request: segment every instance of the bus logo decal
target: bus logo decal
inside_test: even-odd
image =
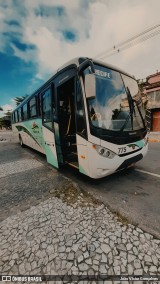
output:
[[[32,129],[39,128],[39,126],[34,122],[33,121],[32,128]]]
[[[130,145],[126,145],[129,147],[133,149],[134,150],[137,146],[138,148],[140,147],[136,144],[128,144]]]

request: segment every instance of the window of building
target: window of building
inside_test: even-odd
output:
[[[156,101],[160,101],[160,90],[156,90],[158,91],[155,91],[156,97]]]
[[[36,117],[37,115],[37,99],[38,98],[34,97],[29,101],[29,111],[31,119],[32,117]]]

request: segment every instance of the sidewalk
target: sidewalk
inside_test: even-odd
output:
[[[155,275],[160,274],[160,268],[158,264],[160,260],[160,240],[156,239],[150,234],[146,233],[141,229],[122,220],[114,215],[107,207],[102,204],[97,205],[87,200],[86,196],[82,193],[77,194],[76,190],[73,190],[71,201],[70,187],[74,188],[72,184],[68,182],[68,188],[64,191],[69,193],[65,202],[62,197],[63,190],[60,190],[60,198],[54,196],[27,210],[11,216],[1,222],[1,252],[0,269],[4,275],[53,275],[53,280],[57,280],[58,274],[62,284],[66,276],[71,277],[65,283],[75,283],[74,280],[78,280],[78,283],[98,283],[89,281],[90,276],[92,280],[100,279],[103,280],[109,275],[114,280],[112,276],[121,275]],[[113,284],[113,281],[100,282]],[[47,284],[54,283],[58,283],[55,281],[47,282]],[[115,283],[119,284],[124,282],[117,281]]]
[[[160,142],[160,132],[150,132],[149,137],[149,142]]]

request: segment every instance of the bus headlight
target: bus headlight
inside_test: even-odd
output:
[[[114,158],[114,157],[116,154],[110,150],[97,145],[94,146],[96,147],[94,147],[98,153],[98,154],[102,156],[110,159]]]

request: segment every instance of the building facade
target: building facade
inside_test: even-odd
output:
[[[150,110],[151,118],[151,128],[150,130],[154,132],[160,132],[160,72],[157,72],[157,73],[150,75],[147,77],[145,82],[139,82],[139,84],[144,95],[145,99],[146,109],[149,110]]]

